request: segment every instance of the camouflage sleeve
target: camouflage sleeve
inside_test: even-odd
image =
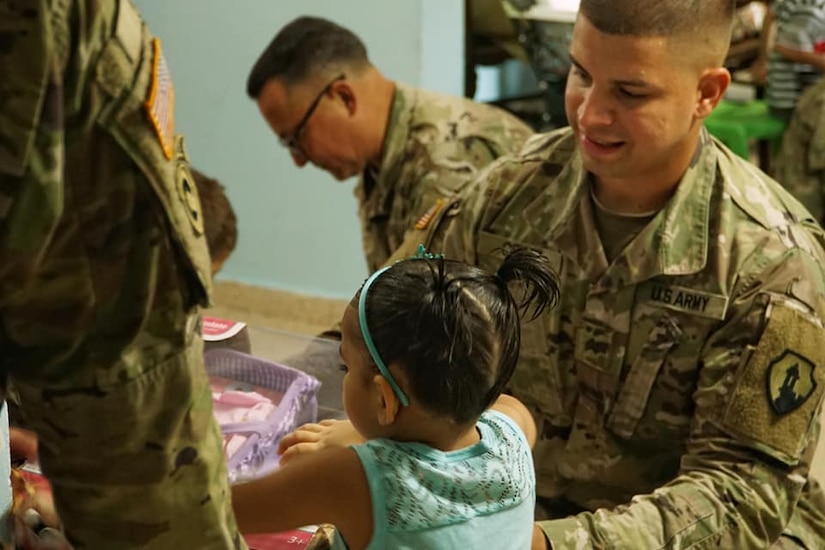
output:
[[[680,474],[669,483],[650,494],[636,496],[625,506],[539,523],[555,550],[601,548],[768,548],[783,535],[783,530],[814,548],[822,536],[810,527],[821,519],[806,522],[807,497],[798,505],[808,483],[809,471],[818,436],[818,416],[825,388],[825,357],[823,320],[823,273],[815,260],[798,249],[792,249],[776,262],[765,262],[765,257],[754,260],[764,268],[741,278],[724,323],[710,337],[702,349],[702,365],[694,398],[695,409],[686,454],[682,457]]]
[[[774,177],[798,200],[806,207],[819,223],[825,223],[825,80],[821,80],[803,92],[798,101],[792,118],[784,134],[781,146],[774,163]]]
[[[61,175],[63,162],[63,136],[61,115],[61,96],[57,77],[51,69],[52,39],[43,32],[44,18],[26,16],[26,1],[17,6],[0,1],[0,34],[8,39],[7,47],[0,48],[0,72],[3,76],[0,95],[0,308],[14,291],[23,287],[40,259],[62,211]],[[48,128],[47,135],[38,136],[38,128]]]
[[[450,219],[449,206],[456,203],[464,189],[478,181],[479,173],[496,160],[497,156],[482,139],[467,139],[459,143],[446,144],[438,151],[439,157],[421,156],[428,162],[421,162],[414,169],[415,173],[409,179],[415,182],[404,222],[406,226],[405,239],[412,236],[414,240],[422,238],[417,233],[421,231],[432,232],[438,229],[442,215]],[[393,254],[394,259],[399,254]]]

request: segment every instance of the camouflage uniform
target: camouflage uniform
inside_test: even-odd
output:
[[[408,229],[424,216],[436,214],[444,199],[451,196],[475,176],[478,170],[502,155],[517,150],[532,133],[531,129],[513,115],[494,107],[473,102],[467,99],[436,94],[397,84],[383,149],[383,161],[376,175],[368,171],[363,174],[355,190],[362,227],[363,246],[369,270],[373,271],[382,266],[403,241]]]
[[[821,79],[818,83],[807,89],[800,97],[792,117],[783,137],[782,145],[775,161],[774,177],[811,212],[820,223],[825,223],[825,79]]]
[[[825,495],[808,474],[819,431],[818,414],[825,390],[825,273],[825,236],[806,211],[777,184],[703,133],[699,149],[671,200],[608,266],[594,223],[588,180],[569,128],[530,139],[519,156],[492,164],[473,186],[409,242],[426,242],[430,249],[494,270],[510,246],[521,245],[544,251],[560,276],[561,305],[523,327],[520,361],[509,390],[529,407],[536,418],[540,435],[534,451],[540,497],[584,512],[540,523],[554,549],[619,548],[766,548],[779,539],[787,547],[820,548],[825,536]]]
[[[173,135],[173,90],[160,48],[129,1],[63,0],[1,0],[0,5],[0,287],[0,366],[17,392],[27,421],[39,436],[41,465],[53,485],[57,507],[70,538],[78,548],[243,548],[232,514],[220,436],[212,415],[210,389],[203,365],[198,306],[208,304],[210,287],[209,263],[198,200],[181,137]]]

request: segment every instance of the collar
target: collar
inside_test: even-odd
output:
[[[388,213],[392,192],[390,183],[396,180],[403,165],[403,158],[419,99],[418,91],[402,84],[395,83],[395,89],[382,148],[382,158],[380,166],[377,170],[368,167],[361,176],[354,192],[363,207],[367,217],[373,217]]]
[[[660,275],[684,275],[701,271],[707,263],[709,246],[710,206],[716,178],[717,155],[707,132],[703,127],[696,151],[673,196],[648,225],[628,246],[614,263],[622,262],[627,270],[626,277],[619,277],[626,283],[634,283]],[[588,196],[588,173],[584,170],[578,148],[574,150],[560,173],[523,212],[523,219],[537,234],[547,236],[548,241],[555,244],[563,255],[596,278],[604,271],[603,254],[594,253],[600,246],[596,233]],[[566,138],[571,145],[575,139],[570,131]]]

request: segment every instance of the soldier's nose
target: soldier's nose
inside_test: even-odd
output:
[[[298,168],[303,167],[308,161],[306,157],[302,153],[294,151],[291,151],[290,153],[293,161]]]
[[[578,109],[578,121],[580,126],[585,128],[590,127],[607,126],[611,124],[612,120],[609,104],[591,90],[583,99]]]

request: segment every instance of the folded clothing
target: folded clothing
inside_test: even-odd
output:
[[[317,421],[317,393],[320,383],[316,378],[295,369],[230,349],[215,349],[205,352],[206,371],[209,375],[213,394],[213,406],[216,419],[224,436],[224,444],[230,481],[235,482],[260,476],[276,468],[278,463],[277,446],[282,437],[302,424]]]

